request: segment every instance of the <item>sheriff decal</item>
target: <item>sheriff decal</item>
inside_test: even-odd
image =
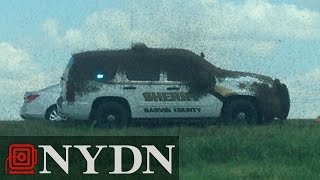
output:
[[[178,92],[144,92],[143,94],[144,100],[148,102],[153,101],[198,101],[198,98],[193,96],[192,95],[188,93]]]

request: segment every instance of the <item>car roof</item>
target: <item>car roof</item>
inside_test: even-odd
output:
[[[194,58],[198,59],[200,61],[204,59],[199,56],[191,51],[185,49],[171,48],[149,48],[147,47],[143,48],[133,47],[130,49],[117,49],[111,50],[113,49],[99,50],[87,51],[79,52],[72,55],[76,59],[74,60],[85,59],[97,58],[106,57],[116,57],[120,58],[124,56],[143,55],[163,56],[168,57],[172,56],[175,57],[179,56],[187,59]]]
[[[115,72],[121,70],[125,71],[134,68],[138,71],[145,68],[151,69],[157,71],[168,71],[175,72],[172,74],[178,74],[190,77],[189,90],[197,92],[207,92],[215,86],[216,81],[215,77],[219,78],[249,76],[254,75],[262,79],[270,80],[270,78],[255,74],[232,71],[222,69],[215,66],[202,57],[189,50],[176,48],[149,48],[143,44],[133,45],[130,49],[99,50],[91,51],[85,51],[73,54],[74,63],[70,70],[70,76],[79,78],[79,76],[84,76],[98,69],[107,72]]]
[[[194,71],[208,71],[208,68],[216,68],[214,66],[203,58],[196,54],[191,51],[185,49],[171,48],[149,48],[144,45],[140,45],[134,46],[130,49],[101,50],[90,51],[86,51],[73,54],[74,63],[74,67],[81,72],[92,71],[106,67],[109,71],[111,70],[115,71],[120,69],[125,71],[126,70],[139,67],[137,68],[141,69],[145,68],[154,69],[158,69],[157,71],[178,71],[182,73],[190,74],[193,70],[195,75],[199,75]]]

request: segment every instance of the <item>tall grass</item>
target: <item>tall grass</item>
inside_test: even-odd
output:
[[[33,136],[50,135],[54,136],[58,135],[73,136],[156,136],[165,136],[167,135],[180,136],[180,175],[181,179],[203,179],[207,180],[212,179],[320,179],[320,124],[309,120],[289,120],[283,123],[276,122],[272,124],[259,126],[204,126],[204,127],[180,125],[161,127],[145,127],[135,126],[123,129],[101,129],[79,124],[56,124],[36,121],[32,122],[0,122],[0,135],[5,136],[25,136],[29,135]]]

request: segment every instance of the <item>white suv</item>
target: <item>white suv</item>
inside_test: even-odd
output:
[[[241,121],[252,123],[268,121],[276,118],[285,119],[289,113],[290,101],[287,87],[278,80],[273,80],[269,77],[256,74],[224,70],[216,67],[204,59],[204,54],[200,56],[190,51],[181,49],[162,49],[150,48],[140,44],[134,46],[130,49],[118,50],[88,51],[74,54],[68,64],[62,78],[62,97],[57,101],[61,112],[71,119],[84,120],[90,120],[111,125],[124,126],[131,120],[138,118],[155,118],[159,119],[172,118],[218,118],[227,123],[235,123]]]

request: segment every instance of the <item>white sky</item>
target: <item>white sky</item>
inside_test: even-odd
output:
[[[68,60],[74,51],[104,48],[128,48],[132,42],[143,42],[152,47],[171,47],[186,48],[198,53],[203,51],[210,62],[223,68],[261,73],[277,78],[288,84],[291,95],[292,103],[291,118],[314,118],[320,114],[320,95],[318,94],[320,87],[320,10],[320,1],[314,0],[243,0],[239,1],[217,0],[125,0],[121,1],[93,0],[48,1],[34,0],[23,1],[3,0],[0,4],[0,84],[1,88],[0,113],[0,119],[19,119],[19,109],[23,101],[22,95],[25,91],[34,90],[57,83]]]

